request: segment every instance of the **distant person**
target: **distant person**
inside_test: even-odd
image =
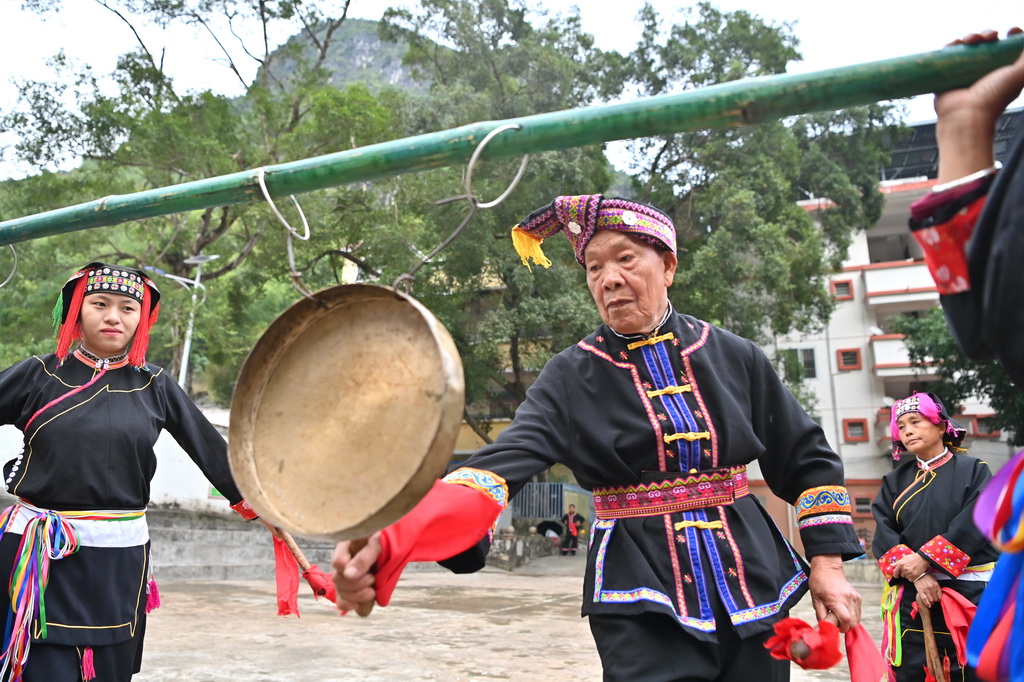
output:
[[[974,606],[979,603],[999,554],[973,522],[973,510],[980,493],[992,476],[988,466],[960,448],[965,432],[949,416],[939,398],[931,393],[915,393],[892,406],[890,427],[894,457],[901,463],[883,477],[881,488],[871,508],[877,525],[872,549],[888,582],[883,595],[883,653],[898,682],[924,681],[925,643],[919,609],[929,608],[940,658],[946,661],[955,680],[976,680],[974,670],[966,665],[966,633]],[[962,628],[959,639],[954,636],[958,623]]]
[[[249,519],[256,517],[231,479],[225,439],[164,370],[145,361],[150,327],[157,320],[160,294],[153,281],[137,269],[94,262],[75,272],[59,293],[54,313],[57,336],[56,353],[30,357],[0,372],[0,424],[14,424],[24,435],[23,451],[3,466],[5,488],[19,500],[0,515],[0,575],[11,590],[0,590],[0,611],[7,614],[0,668],[2,679],[50,682],[78,680],[127,681],[140,670],[147,612],[160,604],[152,571],[146,511],[157,460],[153,448],[162,428],[167,430],[238,513]]]
[[[580,535],[584,524],[586,520],[584,516],[576,512],[575,505],[569,504],[567,513],[562,516],[561,521],[564,527],[564,533],[561,548],[561,552],[563,556],[570,555],[575,556],[578,547]]]

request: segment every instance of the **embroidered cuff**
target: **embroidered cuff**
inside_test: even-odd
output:
[[[948,295],[968,291],[970,287],[966,250],[966,244],[971,237],[985,201],[983,197],[974,197],[971,203],[961,206],[958,211],[946,217],[943,222],[915,228],[912,220],[912,234],[923,250],[926,264],[940,294]]]
[[[969,564],[970,557],[942,536],[937,535],[922,546],[919,552],[955,578],[959,576]]]
[[[891,581],[893,577],[895,565],[901,558],[915,553],[910,547],[904,544],[900,544],[892,548],[882,556],[878,558],[878,564],[881,571],[887,580]]]
[[[251,507],[247,501],[244,499],[236,504],[230,505],[232,509],[238,513],[244,518],[248,520],[253,520],[259,518],[258,513]]]
[[[479,491],[483,493],[499,504],[502,508],[506,508],[509,498],[508,483],[500,476],[489,471],[472,468],[459,468],[445,476],[442,480],[446,483],[466,486]]]
[[[798,499],[797,506],[798,521],[802,523],[810,517],[822,515],[841,515],[852,516],[852,510],[848,491],[844,486],[832,485],[814,487],[804,491]]]

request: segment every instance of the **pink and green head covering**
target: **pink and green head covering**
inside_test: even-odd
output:
[[[892,457],[897,460],[906,450],[899,436],[898,420],[902,415],[912,412],[917,412],[936,425],[945,424],[945,430],[943,436],[943,441],[946,446],[958,449],[967,431],[962,428],[951,419],[939,398],[933,393],[915,393],[910,396],[896,402],[891,409],[890,429],[893,446]]]
[[[632,234],[658,249],[676,253],[676,233],[671,219],[663,212],[649,205],[621,198],[607,198],[596,194],[587,195],[559,196],[549,205],[537,210],[512,229],[513,243],[524,264],[529,265],[529,260],[548,268],[552,263],[544,255],[540,247],[543,240],[562,231],[573,245],[577,261],[583,266],[585,248],[597,230],[615,230]]]

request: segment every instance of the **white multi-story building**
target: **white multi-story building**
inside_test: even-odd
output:
[[[908,143],[893,156],[904,164],[888,169],[897,178],[881,181],[886,204],[882,218],[873,228],[855,235],[844,267],[830,278],[830,289],[836,303],[834,314],[821,332],[781,337],[764,350],[771,355],[783,350],[795,350],[806,371],[805,387],[816,396],[815,410],[830,444],[843,458],[858,532],[869,545],[874,526],[869,507],[878,490],[881,477],[892,468],[889,406],[914,391],[927,391],[936,374],[924,369],[912,367],[902,335],[890,333],[892,319],[901,316],[918,315],[939,305],[937,292],[920,249],[906,227],[910,204],[935,186],[934,123],[916,127]],[[969,432],[965,444],[972,455],[987,461],[995,472],[1015,453],[1006,435],[989,427],[992,410],[984,401],[967,402],[953,417]],[[762,482],[751,487],[767,505],[780,527],[796,541],[794,509],[772,498]],[[1024,122],[1024,109],[1003,115],[996,152],[1001,157],[1010,134]],[[827,200],[801,202],[811,212],[827,204]],[[922,172],[920,177],[905,177],[907,169]]]

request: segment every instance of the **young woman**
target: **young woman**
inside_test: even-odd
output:
[[[77,271],[62,288],[54,310],[57,344],[54,354],[31,357],[0,372],[0,424],[14,424],[24,433],[24,449],[2,468],[6,489],[19,500],[0,516],[0,574],[11,589],[0,594],[0,611],[8,615],[0,657],[0,679],[48,680],[129,680],[140,667],[147,613],[157,602],[150,569],[150,545],[145,513],[156,463],[153,447],[162,428],[168,430],[210,481],[245,518],[256,518],[231,478],[224,439],[165,371],[144,361],[151,327],[158,315],[160,294],[153,282],[139,270],[94,262]]]
[[[918,609],[929,608],[941,660],[948,661],[952,680],[975,680],[973,669],[966,666],[966,634],[973,608],[979,601],[999,555],[972,521],[973,506],[992,473],[984,462],[969,456],[959,447],[965,434],[948,415],[940,400],[932,393],[916,393],[892,406],[891,418],[893,455],[900,465],[883,477],[881,489],[871,508],[877,525],[872,548],[888,584],[883,596],[883,651],[898,681],[924,680],[924,633]]]

